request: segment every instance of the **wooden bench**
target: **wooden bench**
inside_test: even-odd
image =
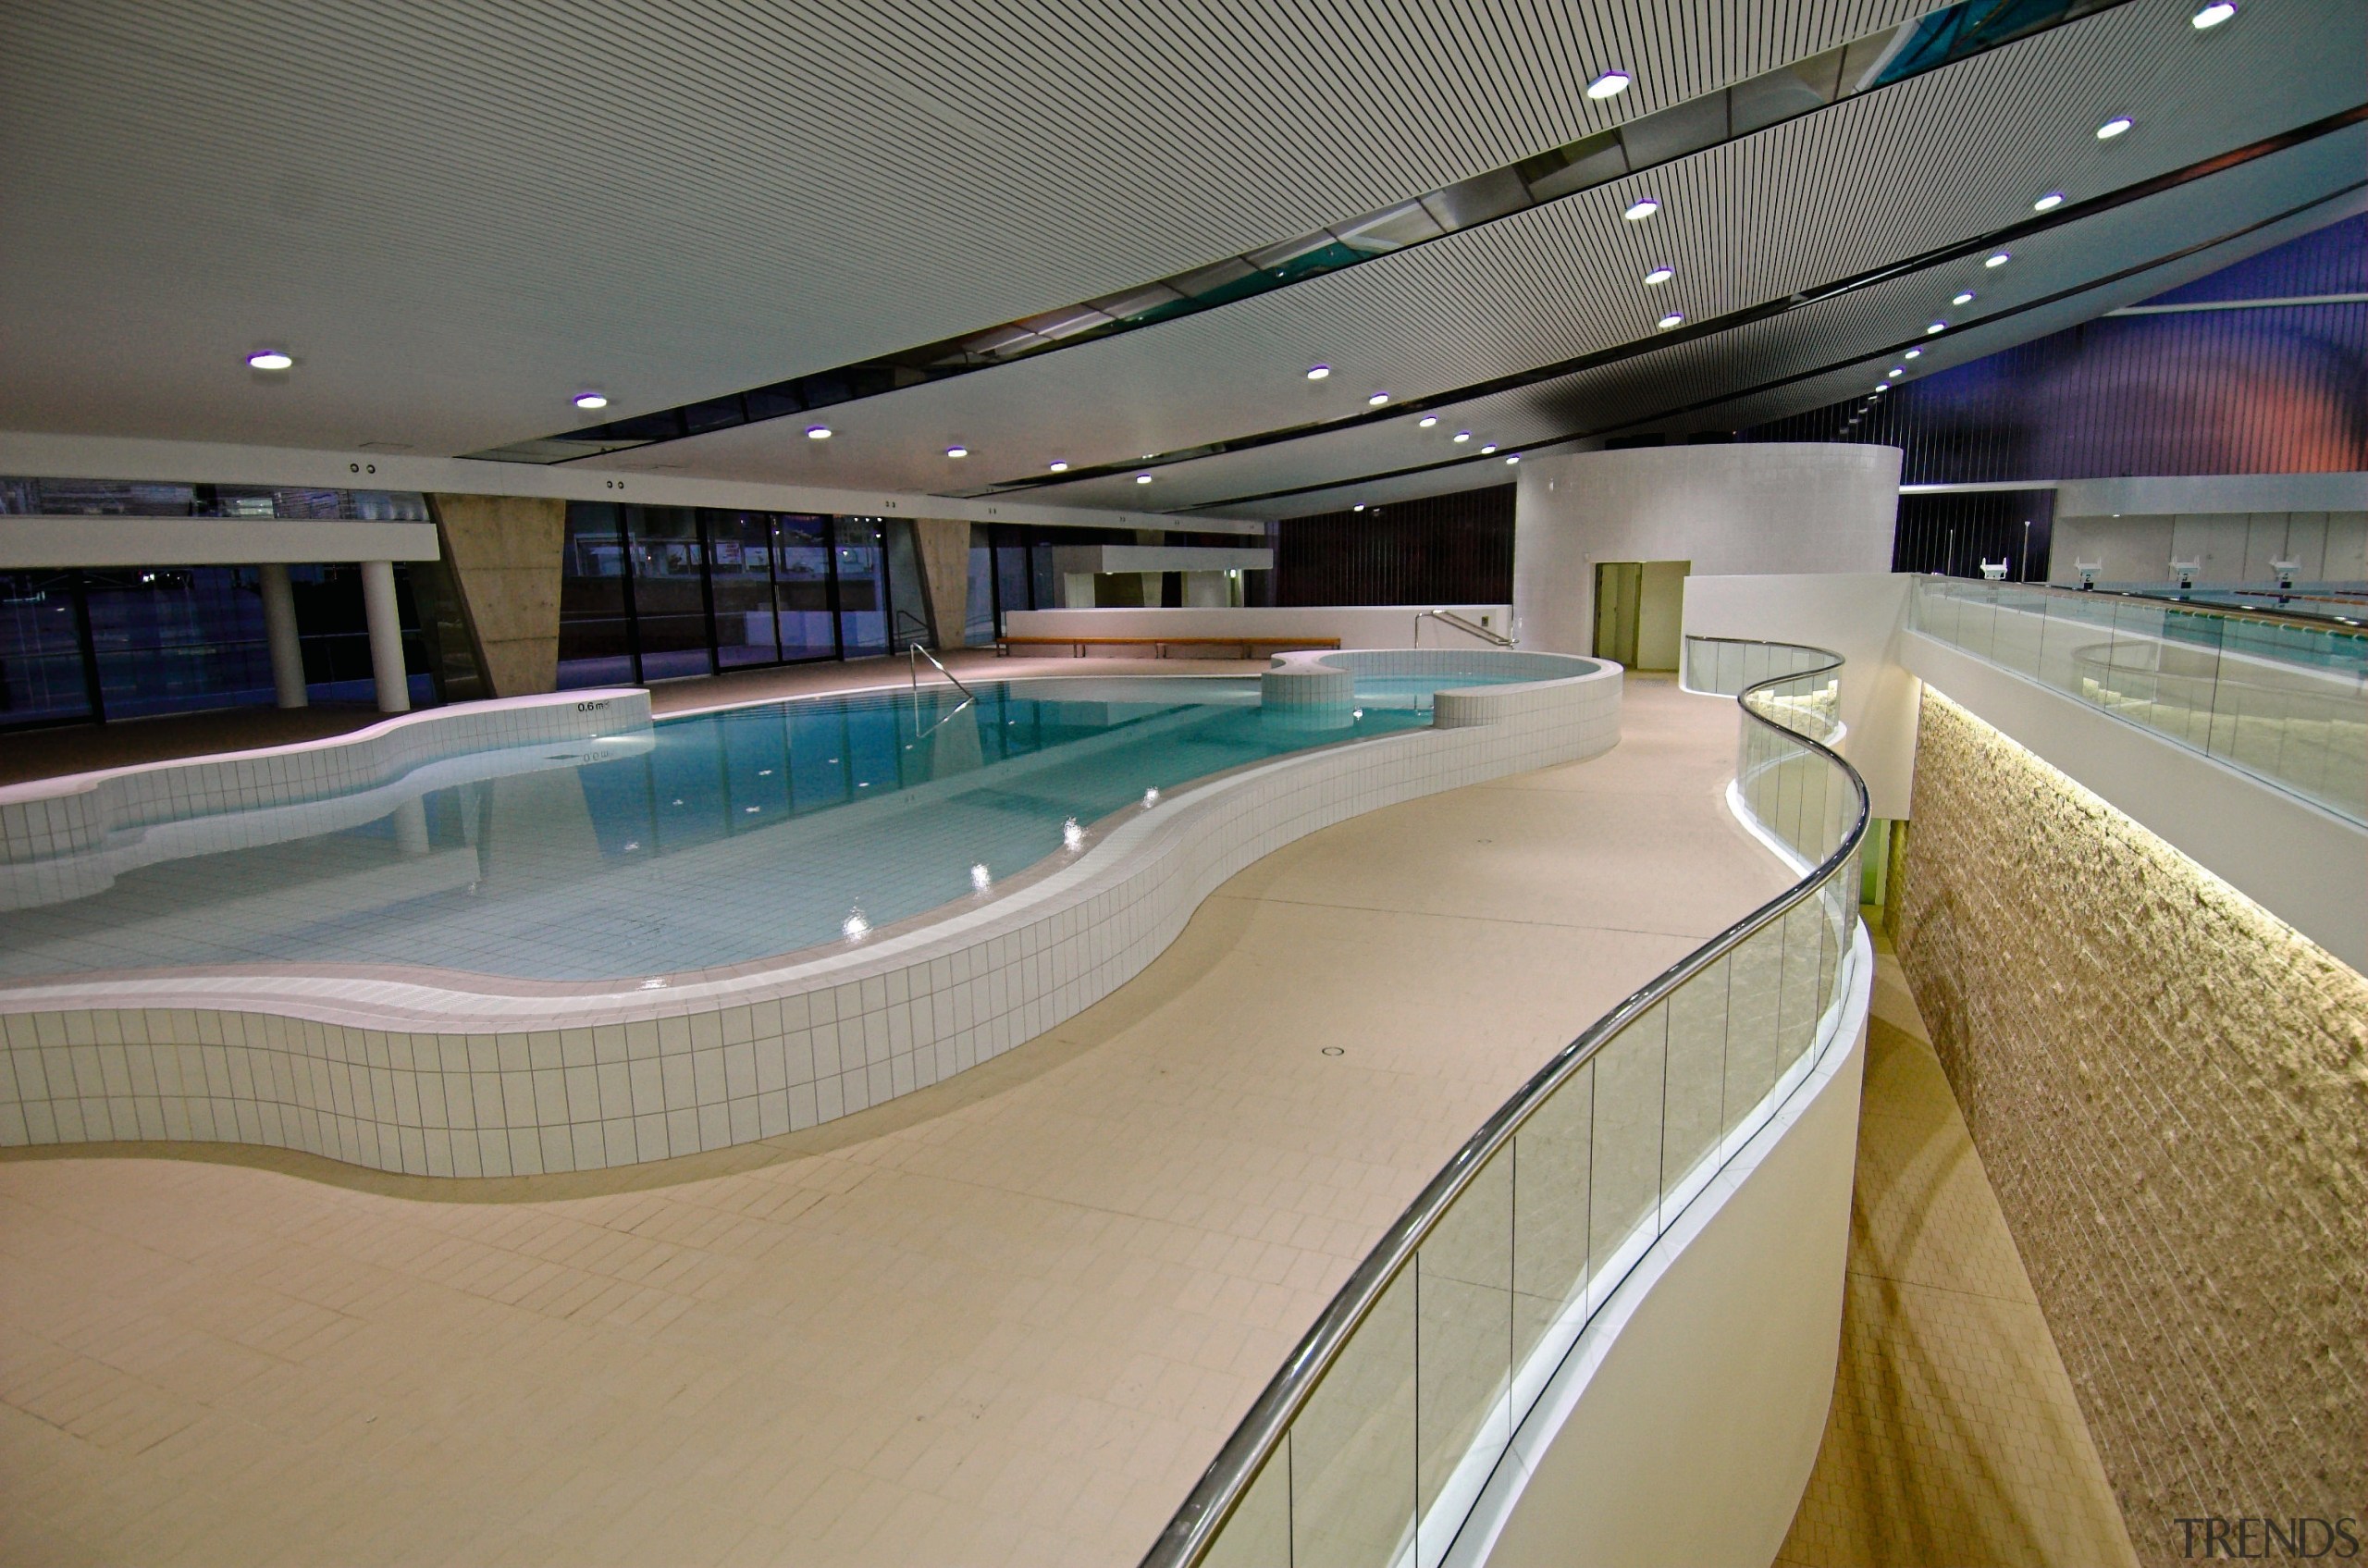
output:
[[[1338,649],[1340,638],[1286,636],[1171,636],[1158,637],[1087,635],[1062,636],[1009,636],[996,639],[997,656],[1007,657],[1016,647],[1069,647],[1078,658],[1085,658],[1088,646],[1153,647],[1155,658],[1166,658],[1171,647],[1221,647],[1240,648],[1240,658],[1249,660],[1254,648],[1302,649]]]

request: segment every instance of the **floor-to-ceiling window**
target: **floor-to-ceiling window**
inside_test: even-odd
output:
[[[1001,630],[1000,608],[996,599],[996,575],[992,526],[973,524],[970,530],[970,544],[968,555],[964,642],[974,647],[993,641]]]
[[[82,623],[78,606],[79,573],[46,570],[0,572],[0,725],[66,722],[91,717],[90,698],[82,650]]]
[[[256,566],[165,563],[0,572],[0,729],[31,724],[115,720],[241,706],[268,706],[276,700]],[[419,493],[0,476],[0,513],[49,518],[138,517],[306,520],[333,529],[339,521],[426,521],[426,501]],[[358,564],[290,565],[305,682],[311,700],[372,702],[376,695]],[[397,597],[413,704],[420,707],[442,700],[447,664],[424,631],[416,597],[422,580],[445,592],[440,563],[397,562]],[[462,657],[469,680],[475,680],[474,661]]]
[[[714,673],[713,628],[709,622],[706,541],[697,509],[628,505],[622,508],[626,529],[642,680],[652,681]]]
[[[705,514],[709,548],[716,662],[722,669],[781,662],[783,656],[774,595],[773,520],[770,513],[715,510]]]
[[[927,636],[918,564],[907,523],[792,513],[570,502],[561,566],[559,681],[562,688],[654,681],[734,669],[884,653]]]
[[[889,648],[889,609],[887,564],[882,520],[874,518],[837,518],[834,560],[839,590],[841,639],[845,657],[886,653]]]
[[[611,503],[571,502],[567,505],[565,539],[562,547],[559,647],[559,684],[562,688],[635,684],[638,679],[621,507]]]
[[[772,520],[774,588],[783,661],[840,657],[835,611],[835,590],[832,570],[831,520],[820,516],[776,515]]]

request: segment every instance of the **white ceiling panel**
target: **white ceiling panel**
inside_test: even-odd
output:
[[[1895,279],[1725,333],[1442,411],[1438,426],[1423,431],[1412,417],[1157,469],[1155,486],[1137,488],[1119,478],[1061,488],[1084,503],[1213,507],[1233,515],[1285,515],[1326,508],[1297,495],[1263,503],[1241,499],[1457,457],[1456,431],[1474,432],[1463,453],[1493,441],[1507,454],[1574,431],[1726,429],[1869,389],[1893,363],[1920,377],[1973,356],[1968,340],[1985,353],[2172,286],[2190,273],[2162,273],[2060,306],[2004,317],[2002,327],[1974,331],[1980,320],[2316,201],[2312,213],[2251,240],[2256,249],[2356,211],[2357,196],[2324,203],[2326,193],[2359,184],[2368,155],[2368,127],[2357,127],[2017,243],[2012,265],[1990,272],[1974,258]],[[1892,355],[1762,398],[1658,419],[1646,417],[1911,340],[1924,351],[1914,363]],[[1434,475],[1434,491],[1503,480],[1482,463]],[[1935,319],[1953,319],[1969,331],[1923,338],[1918,328]],[[1946,302],[1967,286],[1980,291],[1977,304],[1958,312]],[[2214,266],[2248,253],[2232,245]]]
[[[2244,34],[2197,34],[2182,0],[2143,0],[1574,198],[1225,308],[993,370],[827,410],[832,440],[808,441],[803,420],[774,420],[590,461],[622,470],[666,468],[748,478],[927,489],[965,488],[1036,475],[1055,457],[1079,468],[1360,413],[1375,388],[1403,401],[1653,336],[1650,322],[1666,308],[1702,320],[1876,267],[2028,217],[2032,196],[2053,188],[2078,200],[2158,175],[2349,105],[2360,94],[2356,69],[2307,17],[2263,18]],[[1100,505],[1183,506],[1327,479],[1399,448],[1398,439],[1357,431],[1158,468],[1149,488],[1128,477],[1073,481],[1030,492],[1031,500]],[[1888,315],[1859,298],[1846,315],[1880,344],[1921,325],[1923,291],[1885,290]],[[2059,230],[2041,241],[2058,287],[2093,274],[2078,243]],[[2140,128],[2108,143],[2092,135],[2104,115],[2127,108]],[[1646,191],[1667,204],[1646,224],[1621,222],[1620,211]],[[2226,93],[2227,80],[2273,77],[2283,84],[2276,94]],[[1677,267],[1676,281],[1646,289],[1641,276],[1661,263]],[[1549,408],[1554,397],[1515,393],[1498,407]],[[2000,284],[2027,289],[2038,271],[2017,266]],[[1336,367],[1321,384],[1302,373],[1318,360]],[[1536,433],[1518,425],[1495,433],[1517,441]],[[1817,330],[1838,331],[1843,317],[1826,312]]]
[[[802,4],[678,0],[419,0],[374,6],[301,0],[21,0],[0,7],[0,336],[9,346],[0,426],[336,448],[373,441],[450,453],[549,433],[579,386],[609,390],[614,418],[889,352],[1114,290],[1363,213],[1831,47],[1930,8],[1930,0],[1594,0],[1546,6],[1524,0],[1277,0],[1250,7],[1217,0],[844,0]],[[283,384],[256,383],[239,361],[259,343],[285,344],[300,362]],[[1615,64],[1637,82],[1609,104],[1585,99],[1583,83]]]

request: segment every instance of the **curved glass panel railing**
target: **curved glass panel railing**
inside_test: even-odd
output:
[[[1145,1560],[1146,1568],[1303,1568],[1337,1564],[1437,1568],[1468,1519],[1499,1458],[1590,1320],[1655,1241],[1837,1043],[1854,973],[1858,846],[1868,825],[1868,796],[1858,775],[1829,749],[1839,656],[1807,648],[1754,653],[1737,643],[1704,652],[1706,680],[1716,680],[1731,646],[1743,717],[1736,793],[1745,809],[1802,873],[1800,882],[1638,991],[1565,1047],[1468,1141],[1362,1263],[1257,1401]]]
[[[1918,583],[1912,598],[1911,629],[2214,759],[2357,822],[2368,822],[2368,631],[2296,618],[2032,585],[1933,578]]]

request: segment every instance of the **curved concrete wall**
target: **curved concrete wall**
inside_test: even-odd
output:
[[[1592,648],[1594,565],[1598,562],[1685,561],[1696,574],[1887,573],[1892,558],[1901,454],[1897,448],[1839,443],[1766,443],[1696,446],[1576,453],[1532,460],[1523,465],[1516,502],[1514,611],[1524,648],[1585,655]]]

